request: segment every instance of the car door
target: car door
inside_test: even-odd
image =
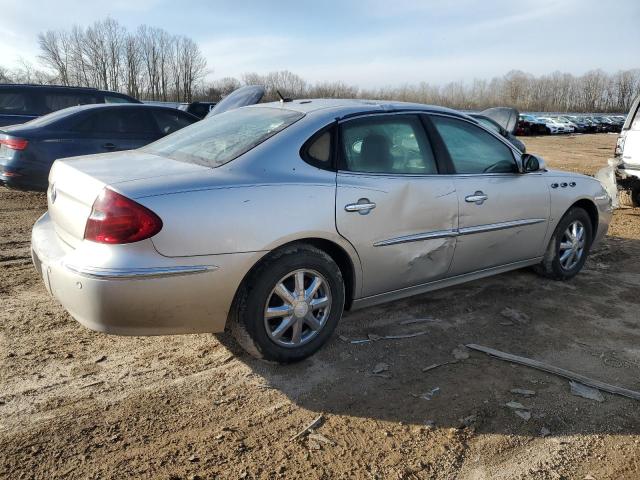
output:
[[[444,277],[449,269],[455,247],[458,209],[454,180],[452,176],[439,175],[433,151],[419,116],[411,114],[377,114],[346,120],[340,123],[338,147],[339,167],[337,174],[336,209],[336,223],[338,231],[354,246],[360,258],[363,270],[362,296],[370,296],[422,284]]]
[[[515,151],[499,138],[473,122],[460,118],[434,114],[428,116],[434,132],[439,138],[433,142],[442,142],[445,154],[453,172],[452,177],[457,191],[459,215],[457,244],[450,272],[452,276],[533,259],[544,254],[550,207],[550,194],[542,172],[521,173],[515,155]]]
[[[124,105],[106,107],[100,106],[92,110],[78,122],[74,129],[73,148],[77,155],[136,149],[160,138],[160,132],[145,107]]]

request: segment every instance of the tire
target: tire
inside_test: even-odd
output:
[[[633,207],[640,207],[640,181],[636,182],[635,186],[632,188],[631,193],[631,202]]]
[[[542,262],[535,268],[536,272],[543,276],[556,280],[565,281],[571,279],[582,269],[587,258],[593,237],[593,228],[588,213],[582,208],[574,207],[567,212],[559,222],[549,243]],[[568,229],[573,229],[574,224],[582,228],[582,237],[568,249],[567,244],[573,243],[568,235]],[[574,250],[576,255],[570,261],[571,252],[568,257],[563,256],[568,252]]]
[[[343,313],[345,298],[344,281],[339,267],[328,254],[312,246],[304,244],[294,244],[273,253],[259,264],[243,282],[236,296],[229,323],[231,332],[239,344],[254,357],[278,363],[290,363],[302,360],[313,354],[326,343],[334,331]],[[300,280],[304,286],[306,299],[296,296]],[[312,283],[318,288],[309,298]],[[267,319],[267,311],[275,317]],[[279,285],[287,290],[276,289]]]

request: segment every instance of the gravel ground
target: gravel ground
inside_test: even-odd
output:
[[[640,210],[627,209],[616,212],[609,238],[592,255],[583,272],[570,283],[546,281],[526,269],[346,315],[328,346],[308,361],[288,367],[261,363],[238,351],[227,336],[199,335],[145,338],[108,336],[82,328],[47,294],[29,261],[30,226],[47,208],[44,195],[0,189],[0,478],[142,478],[165,479],[255,478],[327,479],[342,478],[571,479],[640,478],[640,403],[605,393],[602,403],[572,395],[566,380],[538,371],[500,361],[458,346],[476,343],[541,360],[605,381],[640,391],[640,261]],[[525,138],[529,151],[541,153],[552,166],[593,174],[613,150],[615,135],[601,135]],[[423,332],[428,334],[405,339],[351,344],[350,339]],[[291,438],[321,414],[322,418],[312,435]],[[527,421],[504,404],[519,401],[531,415]],[[528,398],[510,391],[517,388],[536,391]],[[406,325],[405,319],[433,319]],[[425,366],[444,364],[423,372]]]

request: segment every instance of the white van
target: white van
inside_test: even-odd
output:
[[[617,166],[616,176],[619,187],[629,192],[633,201],[634,206],[640,206],[640,95],[634,101],[624,123],[622,131],[618,138],[615,153],[616,158],[619,162]]]

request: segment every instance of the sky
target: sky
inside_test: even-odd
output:
[[[337,81],[368,88],[425,82],[443,84],[452,81],[470,81],[475,78],[489,79],[515,69],[538,75],[559,71],[579,74],[599,68],[609,72],[640,67],[640,0],[486,0],[482,1],[460,0],[314,0],[278,1],[218,0],[83,0],[0,0],[0,65],[14,69],[23,59],[39,67],[37,33],[47,30],[70,29],[74,24],[86,26],[109,15],[131,30],[142,24],[163,28],[171,33],[189,36],[198,42],[207,61],[211,79],[240,75],[245,72],[265,73],[276,70],[289,70],[311,81]]]

